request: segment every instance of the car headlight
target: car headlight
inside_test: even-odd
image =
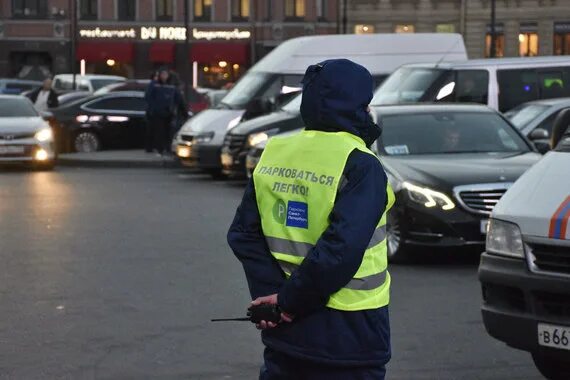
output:
[[[240,122],[242,118],[241,114],[240,116],[237,117],[229,121],[228,125],[227,126],[227,130],[229,130],[237,126]]]
[[[249,147],[253,147],[261,143],[265,142],[272,136],[278,133],[279,132],[279,128],[275,128],[262,132],[250,134],[247,140],[247,144]]]
[[[252,147],[269,139],[269,135],[268,134],[264,132],[259,132],[261,133],[257,133],[251,134],[248,138],[248,145]]]
[[[215,134],[214,132],[206,132],[208,133],[203,133],[196,136],[193,140],[193,142],[200,144],[201,143],[206,143],[210,142],[213,138]]]
[[[453,202],[448,196],[443,193],[433,190],[429,188],[415,185],[408,182],[403,182],[402,187],[408,191],[409,198],[413,201],[417,203],[423,204],[425,207],[430,208],[438,206],[445,210],[450,210],[456,207]]]
[[[40,142],[44,142],[53,140],[53,133],[51,128],[47,127],[39,130],[35,135],[35,139],[39,141]]]
[[[489,223],[486,244],[486,251],[493,254],[519,258],[524,258],[524,249],[521,231],[517,224],[511,223],[495,219],[491,219]]]

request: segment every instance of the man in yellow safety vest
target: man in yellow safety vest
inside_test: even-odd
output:
[[[228,243],[244,267],[254,305],[277,304],[282,312],[280,323],[263,321],[258,324],[266,347],[260,379],[384,379],[385,365],[390,358],[390,337],[388,313],[390,278],[387,268],[386,215],[395,199],[380,161],[369,148],[380,135],[382,130],[370,118],[368,105],[372,98],[374,80],[366,68],[346,59],[336,59],[309,66],[304,77],[301,112],[306,128],[299,133],[286,137],[276,137],[270,140],[255,170],[228,234]]]

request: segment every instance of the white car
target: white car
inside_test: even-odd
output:
[[[56,157],[53,132],[49,124],[35,109],[30,100],[22,96],[4,95],[0,95],[0,164],[15,163],[22,163],[29,164],[36,168],[48,170],[52,169],[54,165]]]
[[[486,251],[482,256],[479,271],[483,295],[482,313],[485,327],[490,335],[512,347],[530,352],[537,368],[547,379],[570,379],[570,135],[566,135],[556,147],[522,176],[516,182],[500,200],[493,212],[488,231]]]
[[[54,76],[53,81],[53,88],[56,92],[61,93],[77,90],[82,91],[86,91],[93,93],[101,88],[114,83],[126,81],[126,77],[107,75],[100,75],[88,74],[83,76],[79,75],[75,75],[75,90],[73,87],[73,74],[59,74]]]

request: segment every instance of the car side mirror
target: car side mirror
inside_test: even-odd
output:
[[[536,141],[538,142],[534,142],[534,144],[537,149],[541,154],[545,154],[551,150],[550,144],[548,142],[540,141]]]
[[[529,138],[533,141],[538,140],[545,140],[550,138],[548,131],[542,128],[536,128],[529,134]]]

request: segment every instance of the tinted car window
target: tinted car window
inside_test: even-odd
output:
[[[499,88],[499,107],[500,111],[504,112],[513,108],[518,105],[528,101],[539,99],[539,93],[538,78],[536,70],[522,69],[510,69],[508,70],[498,70],[497,73]]]
[[[382,117],[383,130],[382,139],[382,144],[384,151],[387,155],[405,155],[428,154],[501,152],[510,152],[529,151],[529,148],[521,136],[502,118],[498,115],[493,113],[469,112],[437,112],[429,113],[388,115]]]
[[[0,117],[37,117],[38,115],[31,102],[24,98],[8,99],[4,98],[0,100]]]
[[[453,100],[457,102],[474,103],[487,104],[488,100],[488,92],[489,74],[487,70],[462,70],[457,71],[456,80],[456,85],[454,89],[455,96]]]
[[[146,104],[143,98],[137,97],[112,97],[98,100],[85,104],[85,108],[94,110],[111,111],[145,111],[146,107]]]
[[[539,80],[540,98],[544,99],[557,98],[567,96],[569,92],[569,84],[564,82],[563,74],[561,70],[550,70],[548,71],[543,71],[539,72]]]

